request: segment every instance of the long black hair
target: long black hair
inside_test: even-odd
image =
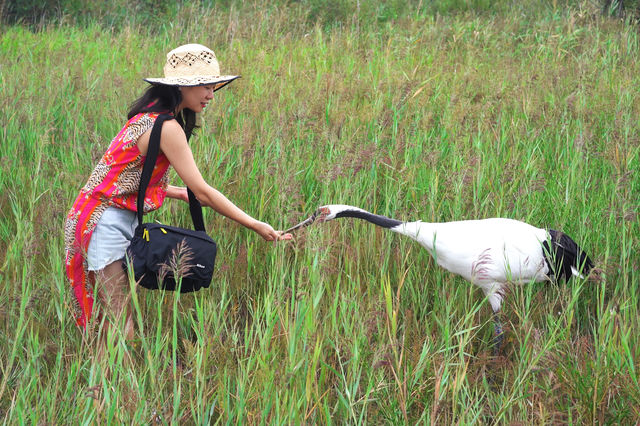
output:
[[[131,104],[127,117],[129,120],[138,113],[147,112],[151,112],[170,113],[174,114],[178,122],[184,130],[188,140],[196,127],[196,114],[193,110],[186,108],[182,109],[178,115],[176,110],[182,100],[182,96],[178,87],[161,84],[152,84],[142,95]]]

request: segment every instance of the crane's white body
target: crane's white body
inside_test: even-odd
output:
[[[548,280],[549,267],[546,262],[541,244],[550,237],[547,231],[516,220],[501,218],[490,219],[472,220],[438,223],[431,223],[419,221],[402,223],[389,229],[394,232],[407,236],[415,240],[427,250],[441,267],[462,277],[481,288],[488,298],[493,310],[497,312],[500,308],[506,283],[520,284]]]

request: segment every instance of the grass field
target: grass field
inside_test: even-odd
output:
[[[640,269],[639,240],[640,170],[639,36],[637,25],[605,18],[588,2],[574,7],[504,8],[498,12],[416,13],[360,27],[357,20],[331,28],[312,25],[296,3],[281,7],[208,10],[184,7],[175,22],[152,31],[131,24],[107,30],[100,26],[48,25],[34,32],[19,26],[3,27],[0,37],[0,332],[0,419],[7,424],[145,423],[352,423],[637,424],[640,420]],[[574,280],[565,285],[533,284],[512,289],[504,306],[507,336],[504,356],[492,356],[492,312],[481,291],[440,268],[418,244],[364,222],[345,219],[305,229],[293,241],[274,245],[207,209],[207,229],[220,245],[213,286],[192,296],[135,290],[136,340],[129,345],[115,333],[106,358],[96,362],[93,340],[74,325],[63,265],[63,221],[78,191],[125,119],[127,107],[145,87],[142,77],[160,76],[165,52],[186,42],[199,42],[216,50],[223,71],[243,76],[221,92],[203,116],[203,126],[191,143],[204,178],[249,213],[281,230],[306,217],[322,204],[345,203],[404,220],[442,221],[502,216],[568,232],[589,253],[603,273],[600,281]],[[150,219],[188,226],[188,209],[178,201],[170,201]]]

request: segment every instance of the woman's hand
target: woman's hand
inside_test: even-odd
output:
[[[292,234],[283,234],[283,231],[277,231],[272,228],[269,224],[256,220],[254,224],[250,227],[267,241],[290,240],[292,239]]]

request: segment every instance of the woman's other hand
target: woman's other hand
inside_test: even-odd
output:
[[[288,240],[292,240],[292,234],[283,234],[283,231],[276,231],[268,224],[260,221],[256,221],[251,228],[266,240],[269,241]]]

